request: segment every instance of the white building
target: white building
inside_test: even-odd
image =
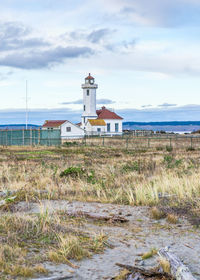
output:
[[[84,137],[85,132],[84,131],[84,130],[77,125],[76,125],[72,123],[67,120],[47,120],[42,127],[43,130],[60,130],[61,138],[62,140],[67,139],[79,138]]]
[[[42,129],[47,130],[60,130],[61,139],[80,138],[85,136],[83,135],[111,135],[109,136],[118,135],[122,135],[122,122],[123,118],[117,115],[115,112],[111,111],[104,107],[96,111],[96,90],[98,86],[95,82],[94,78],[89,74],[89,76],[85,78],[85,82],[82,86],[83,92],[83,113],[81,119],[81,123],[77,125],[70,122],[66,120],[50,120],[46,121],[42,127]]]
[[[100,135],[104,134],[112,136],[113,135],[121,135],[122,133],[122,122],[123,118],[117,115],[115,112],[111,111],[104,107],[98,110],[96,110],[96,90],[98,86],[95,82],[94,78],[89,74],[85,79],[85,84],[82,84],[83,94],[83,112],[82,117],[81,126],[85,131],[87,135],[89,135],[100,134]],[[103,120],[105,124],[103,125],[99,125],[98,119],[99,120]],[[91,122],[91,120],[96,120],[96,122],[94,121]]]

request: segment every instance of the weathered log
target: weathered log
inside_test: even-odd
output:
[[[40,280],[59,280],[72,279],[73,277],[74,276],[65,275],[67,276],[54,277],[40,278],[39,279]],[[39,278],[35,279],[31,279],[34,280],[39,280],[37,279]]]
[[[123,217],[118,215],[114,215],[112,216],[96,213],[91,213],[84,211],[68,211],[65,213],[69,216],[74,217],[82,217],[89,218],[95,220],[100,220],[104,221],[117,222],[124,223],[129,221],[129,220]]]
[[[148,269],[142,269],[144,268],[129,265],[119,264],[121,263],[116,263],[116,265],[120,267],[125,268],[130,271],[135,273],[139,273],[145,276],[154,277],[154,276],[157,277],[161,277],[166,276],[166,274],[162,272],[160,272],[158,267],[147,270]]]
[[[158,255],[162,258],[169,262],[170,266],[170,272],[171,276],[175,278],[177,280],[196,280],[191,273],[188,267],[184,265],[178,257],[171,252],[169,252],[170,247],[166,247],[159,250]]]

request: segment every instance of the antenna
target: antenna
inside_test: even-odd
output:
[[[28,83],[26,79],[26,131],[28,127]]]

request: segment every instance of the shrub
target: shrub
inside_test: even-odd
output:
[[[123,166],[122,169],[123,172],[140,171],[138,170],[140,169],[139,162],[135,162],[137,161],[129,163],[128,163]]]
[[[94,184],[98,181],[96,179],[94,170],[91,170],[87,175],[87,182],[90,183]]]
[[[186,151],[195,151],[195,148],[193,147],[188,147],[187,146]]]
[[[167,144],[166,149],[167,152],[172,152],[173,151],[173,147],[172,146],[168,146]]]
[[[167,168],[172,168],[179,167],[182,163],[182,159],[177,159],[177,160],[172,157],[174,156],[169,155],[165,155],[164,158],[164,164],[165,164]]]
[[[72,166],[70,167],[69,167],[60,173],[60,177],[67,177],[69,176],[74,178],[79,177],[85,173],[85,170],[83,168],[79,167],[76,167]]]
[[[161,146],[157,146],[156,149],[158,151],[162,151],[163,149],[163,147]]]
[[[166,164],[167,168],[170,168],[173,162],[173,157],[170,155],[165,155],[164,158],[164,163]]]
[[[65,147],[77,146],[79,144],[75,141],[71,142],[64,142],[63,145]]]

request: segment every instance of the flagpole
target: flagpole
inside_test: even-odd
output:
[[[26,131],[28,127],[28,83],[26,79]]]

